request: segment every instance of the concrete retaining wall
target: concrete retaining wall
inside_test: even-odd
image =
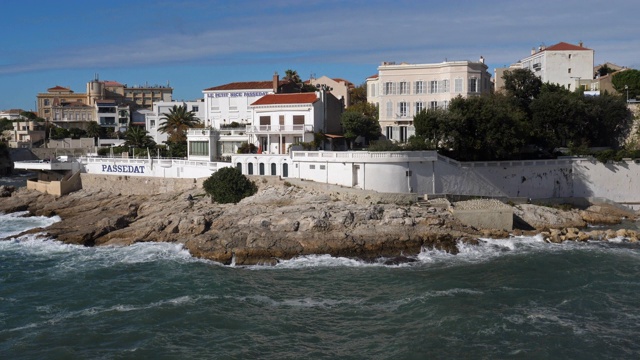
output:
[[[202,189],[202,182],[207,178],[193,179],[159,178],[147,177],[138,177],[114,175],[102,175],[82,173],[81,178],[82,188],[94,191],[99,190],[122,194],[123,195],[149,195],[196,189]]]

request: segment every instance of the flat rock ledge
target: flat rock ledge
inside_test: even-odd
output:
[[[400,262],[407,261],[424,248],[442,250],[456,255],[459,242],[475,244],[483,237],[504,238],[514,235],[542,234],[548,242],[583,241],[596,238],[604,240],[621,236],[638,242],[638,234],[631,230],[618,231],[580,230],[590,223],[615,224],[636,214],[601,206],[569,211],[527,204],[514,207],[514,214],[527,225],[511,232],[489,229],[478,229],[463,225],[453,217],[447,206],[409,205],[369,203],[364,199],[345,199],[331,192],[284,183],[260,184],[258,193],[235,204],[213,204],[201,189],[182,192],[153,195],[123,195],[109,192],[81,190],[59,198],[26,189],[19,189],[0,199],[0,213],[28,211],[30,215],[45,216],[59,215],[62,220],[44,229],[33,229],[22,234],[39,234],[67,243],[89,246],[120,245],[124,246],[139,242],[166,242],[182,244],[193,256],[223,263],[240,265],[271,264],[300,255],[325,254],[370,260],[385,258]],[[476,207],[506,205],[474,200],[470,206]]]

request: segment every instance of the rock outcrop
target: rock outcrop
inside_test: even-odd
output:
[[[282,184],[263,185],[257,194],[236,204],[214,204],[201,190],[152,195],[123,195],[106,192],[81,190],[59,198],[23,189],[0,201],[0,212],[28,211],[32,214],[48,216],[59,215],[63,220],[44,229],[32,229],[30,233],[42,232],[63,242],[90,246],[113,245],[127,245],[138,242],[166,242],[181,243],[194,256],[229,264],[274,264],[280,259],[288,259],[298,255],[323,254],[371,259],[385,257],[394,262],[416,254],[423,248],[436,248],[456,254],[458,242],[476,243],[478,238],[484,236],[507,237],[507,232],[488,229],[477,229],[463,225],[454,218],[446,207],[440,206],[377,204],[339,199],[328,192]],[[549,241],[579,240],[589,236],[577,229],[593,219],[611,220],[602,209],[564,211],[531,205],[520,205],[513,210],[539,234],[542,230]],[[635,233],[627,232],[628,236],[635,237]]]

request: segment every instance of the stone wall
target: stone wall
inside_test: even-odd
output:
[[[206,178],[196,179],[155,178],[149,177],[135,177],[120,175],[100,175],[83,173],[81,176],[82,188],[90,190],[99,190],[122,194],[123,195],[149,195],[179,191],[202,189],[202,183]]]

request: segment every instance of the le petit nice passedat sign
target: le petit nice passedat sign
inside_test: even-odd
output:
[[[143,174],[145,169],[145,165],[134,166],[136,165],[102,165],[101,169],[103,173],[126,173]]]

